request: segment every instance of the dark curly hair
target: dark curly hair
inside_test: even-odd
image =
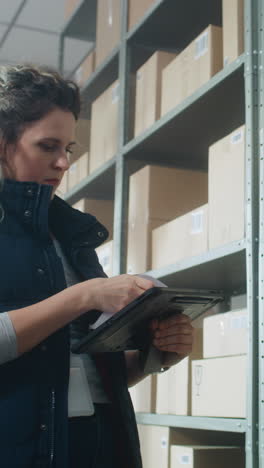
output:
[[[28,65],[17,65],[15,66],[0,66],[0,128],[1,136],[6,144],[15,143],[21,133],[28,124],[41,119],[52,110],[57,107],[63,110],[72,112],[77,121],[80,111],[80,94],[78,86],[74,82],[65,79],[60,76],[58,72],[45,68]]]
[[[3,144],[2,149],[5,153],[5,149],[8,144],[15,144],[27,125],[42,118],[55,108],[59,108],[63,110],[72,112],[77,121],[80,113],[80,94],[79,87],[73,81],[65,79],[57,72],[46,67],[41,67],[25,64],[18,65],[12,65],[0,66],[0,138]],[[0,192],[2,179],[0,166]],[[0,219],[1,217],[1,204],[0,206]]]

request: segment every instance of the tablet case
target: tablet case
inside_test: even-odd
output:
[[[85,337],[72,347],[72,352],[77,353],[90,352],[88,353],[107,352],[114,352],[128,350],[144,350],[151,340],[149,329],[149,322],[155,318],[164,318],[176,313],[183,313],[189,316],[193,320],[225,298],[220,293],[213,291],[189,290],[182,290],[164,287],[154,287],[149,289],[94,330],[88,332],[87,336]]]

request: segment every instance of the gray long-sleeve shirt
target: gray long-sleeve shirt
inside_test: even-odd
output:
[[[0,314],[0,365],[8,361],[12,360],[16,358],[18,354],[17,347],[17,340],[15,331],[10,317],[8,313],[6,312]]]

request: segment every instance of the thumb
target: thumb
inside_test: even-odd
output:
[[[152,288],[154,286],[154,282],[148,279],[143,278],[138,276],[135,276],[135,281],[137,286],[141,289],[146,290]]]

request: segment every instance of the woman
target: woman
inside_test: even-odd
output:
[[[94,249],[107,239],[107,231],[93,216],[76,211],[54,194],[65,172],[69,167],[68,156],[74,145],[75,126],[80,110],[79,90],[75,84],[60,77],[57,73],[23,65],[0,68],[0,160],[2,174],[0,240],[1,273],[0,290],[0,445],[1,468],[53,467],[96,468],[113,467],[140,468],[141,462],[135,420],[127,387],[145,377],[140,367],[138,352],[76,357],[72,356],[70,365],[69,324],[71,322],[71,339],[79,338],[94,319],[94,309],[113,314],[153,285],[150,280],[135,276],[123,275],[108,279],[101,268]],[[160,323],[152,322],[153,344],[164,353],[164,365],[170,365],[189,353],[192,345],[192,328],[187,317],[176,316]]]

